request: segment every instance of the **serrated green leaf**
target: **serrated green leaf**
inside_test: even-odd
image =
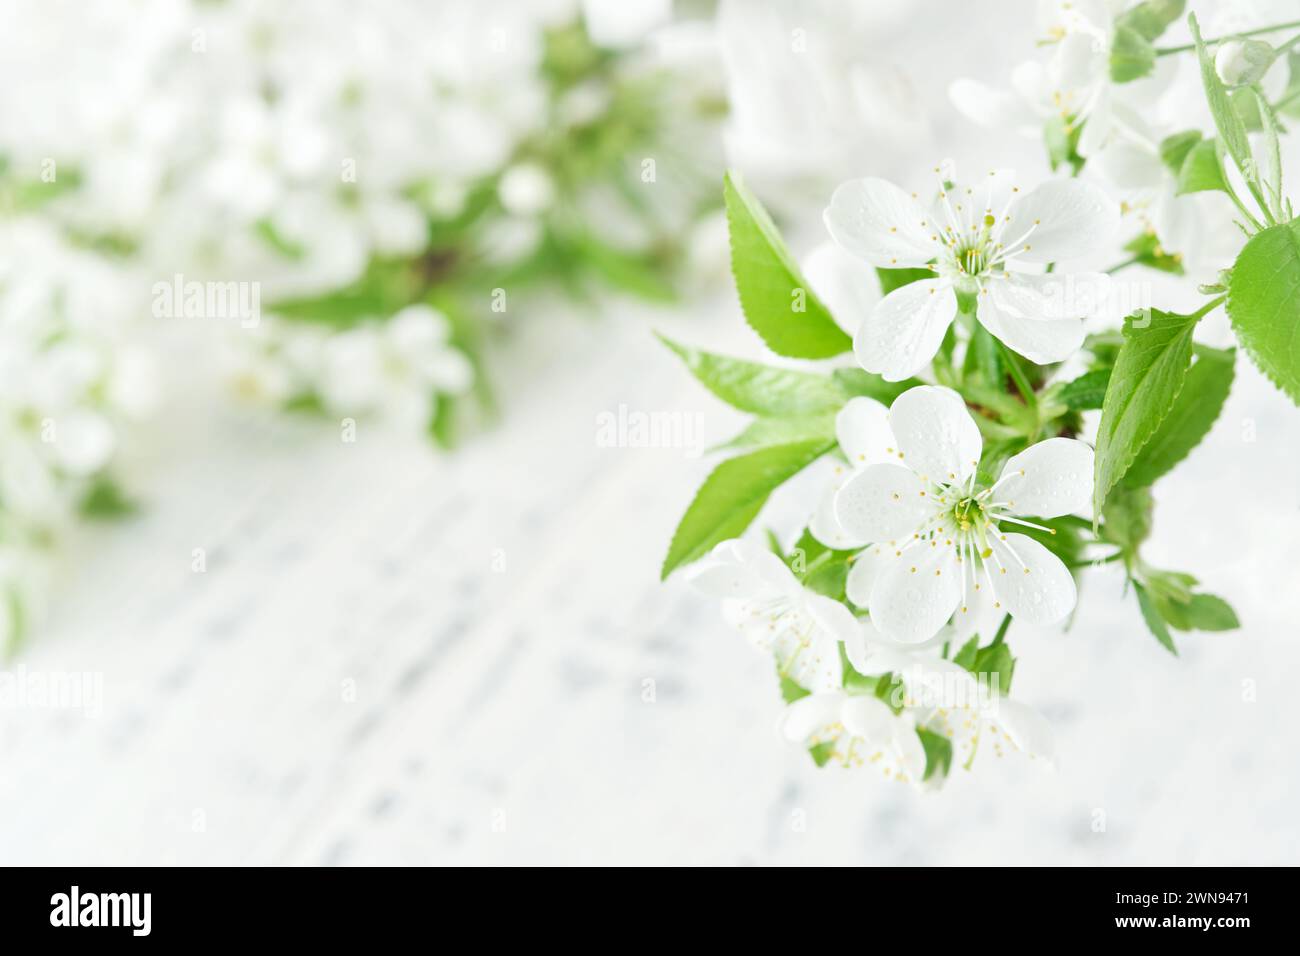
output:
[[[944,735],[918,727],[917,732],[925,752],[926,765],[922,780],[929,780],[937,774],[946,778],[950,771],[953,753],[951,741]]]
[[[743,311],[749,324],[775,353],[788,357],[814,359],[828,358],[852,350],[852,340],[838,325],[801,275],[765,209],[736,176],[729,173],[724,181],[724,194],[730,237],[732,269]]]
[[[1100,513],[1108,493],[1123,477],[1172,408],[1183,385],[1192,354],[1192,333],[1203,312],[1188,316],[1153,309],[1127,316],[1123,329],[1124,342],[1117,357],[1106,393],[1096,444],[1094,502],[1094,511]]]
[[[1238,338],[1258,367],[1296,403],[1300,405],[1300,224],[1300,220],[1262,230],[1248,241],[1236,260],[1229,284],[1227,311]]]
[[[722,461],[705,480],[677,527],[662,568],[661,577],[665,578],[678,567],[702,557],[716,544],[741,535],[758,514],[773,490],[833,447],[833,442],[816,440],[767,447]]]
[[[1152,597],[1140,583],[1132,581],[1143,619],[1152,635],[1168,650],[1177,657],[1178,653],[1168,628],[1164,620],[1161,616]]]
[[[829,376],[775,367],[698,350],[681,345],[661,335],[660,340],[679,357],[694,376],[716,396],[734,407],[752,414],[776,418],[814,415],[835,412],[844,404],[845,394]]]
[[[1144,446],[1121,482],[1131,486],[1150,485],[1184,459],[1203,439],[1219,416],[1230,390],[1234,375],[1235,350],[1197,348],[1195,361],[1187,373],[1184,384],[1167,416]]]
[[[1263,205],[1262,196],[1260,192],[1248,132],[1238,112],[1233,105],[1226,88],[1219,77],[1212,57],[1209,53],[1201,36],[1198,21],[1193,13],[1189,21],[1199,60],[1203,85],[1210,110],[1223,145],[1258,201]]]
[[[1056,395],[1057,399],[1074,411],[1098,409],[1102,407],[1106,390],[1111,376],[1111,369],[1105,368],[1087,372],[1062,386]]]

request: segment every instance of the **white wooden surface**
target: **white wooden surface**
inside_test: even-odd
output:
[[[546,358],[535,335],[513,350],[519,380],[504,427],[443,459],[413,441],[362,431],[356,445],[340,443],[331,425],[271,424],[197,394],[171,408],[155,437],[148,509],[131,524],[94,535],[42,639],[21,662],[29,669],[102,672],[103,716],[35,709],[4,713],[0,729],[0,860],[7,863],[205,863],[842,862],[1229,863],[1294,862],[1300,834],[1293,809],[1298,770],[1290,708],[1300,652],[1296,631],[1299,418],[1243,361],[1239,389],[1209,440],[1162,489],[1152,560],[1195,572],[1236,604],[1248,625],[1241,633],[1185,637],[1178,661],[1147,636],[1113,576],[1091,582],[1077,624],[1066,635],[1016,628],[1017,692],[1046,711],[1060,732],[1061,771],[985,757],[938,795],[920,795],[871,775],[820,771],[774,736],[779,707],[769,668],[721,622],[716,607],[655,574],[668,532],[708,463],[672,450],[597,447],[596,414],[618,408],[700,412],[710,436],[724,435],[735,421],[648,339],[646,318],[619,308],[602,327],[581,319],[558,323],[577,363]],[[659,317],[655,324],[712,344],[742,343],[726,301],[692,321]],[[194,547],[207,549],[207,572],[190,570]],[[1243,701],[1243,680],[1256,681],[1256,702]],[[1106,813],[1105,833],[1092,832],[1096,810]],[[654,703],[642,699],[646,679],[655,681]],[[1241,440],[1249,418],[1258,439]]]

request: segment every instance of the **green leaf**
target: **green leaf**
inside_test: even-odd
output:
[[[729,441],[709,450],[716,451],[755,448],[819,439],[828,442],[835,442],[835,414],[827,414],[801,417],[779,418],[755,418],[744,430]]]
[[[1184,384],[1167,416],[1142,449],[1121,482],[1134,486],[1150,485],[1184,459],[1203,439],[1218,418],[1231,387],[1234,375],[1235,349],[1220,350],[1201,347],[1196,349],[1196,360],[1186,374]]]
[[[969,669],[977,676],[987,676],[991,684],[996,677],[999,694],[1005,695],[1009,692],[1016,662],[1008,646],[1004,642],[979,649],[975,656],[974,665]]]
[[[456,401],[453,396],[439,393],[434,396],[433,407],[428,427],[430,436],[438,447],[447,450],[454,448],[457,441],[455,415]]]
[[[1180,171],[1187,156],[1193,148],[1202,141],[1202,134],[1199,130],[1194,129],[1168,135],[1160,144],[1159,150],[1162,161],[1173,174],[1177,175]]]
[[[1240,628],[1240,623],[1232,607],[1221,598],[1208,594],[1194,594],[1184,603],[1164,598],[1157,598],[1156,602],[1161,615],[1170,626],[1182,631],[1197,630],[1211,632],[1219,632]]]
[[[95,479],[93,483],[83,496],[79,506],[81,515],[89,519],[119,519],[135,513],[138,509],[138,505],[124,494],[120,486],[109,477],[101,475]]]
[[[1296,403],[1300,405],[1300,220],[1262,230],[1248,241],[1236,260],[1229,284],[1227,310],[1237,336],[1257,366]]]
[[[900,268],[896,269],[878,268],[876,270],[880,283],[882,297],[898,289],[917,281],[935,278],[935,271],[924,268]]]
[[[1112,369],[1104,368],[1087,372],[1062,386],[1056,397],[1069,408],[1076,411],[1101,409]]]
[[[1117,21],[1112,43],[1110,57],[1110,79],[1116,83],[1126,83],[1146,76],[1153,72],[1156,64],[1157,56],[1154,45],[1136,29]]]
[[[660,335],[660,340],[680,357],[692,374],[716,396],[734,407],[753,414],[771,417],[806,416],[819,413],[833,413],[844,404],[844,393],[829,376],[780,368],[688,348]]]
[[[706,479],[676,529],[661,571],[661,577],[665,578],[678,567],[702,557],[719,542],[740,536],[755,518],[773,490],[833,447],[833,442],[815,440],[767,447],[722,461]]]
[[[1100,513],[1108,493],[1124,476],[1140,452],[1169,413],[1182,387],[1192,355],[1192,331],[1204,312],[1188,316],[1154,309],[1127,316],[1123,329],[1124,342],[1119,352],[1106,393],[1098,432],[1095,464],[1094,511]]]
[[[1171,24],[1181,18],[1186,0],[1147,0],[1126,11],[1116,19],[1110,62],[1111,79],[1117,83],[1128,82],[1150,74],[1154,70],[1157,54],[1153,44]]]
[[[780,684],[780,688],[783,700],[788,704],[809,695],[811,692],[801,686],[787,675],[779,673],[778,667],[778,676]]]
[[[1224,147],[1229,154],[1259,203],[1263,205],[1247,130],[1216,70],[1214,59],[1209,53],[1201,36],[1198,22],[1194,14],[1189,17],[1189,23],[1195,43],[1200,64],[1202,80],[1210,110]]]
[[[1077,174],[1087,162],[1078,152],[1078,146],[1084,124],[1076,121],[1073,117],[1054,115],[1047,120],[1044,129],[1045,144],[1048,152],[1050,168],[1054,171],[1060,166],[1068,164],[1072,173]]]
[[[979,651],[979,637],[977,635],[970,638],[954,656],[952,661],[969,671],[974,671],[976,659]]]
[[[575,242],[575,249],[584,264],[590,267],[597,276],[614,289],[651,302],[670,303],[677,299],[677,292],[673,285],[665,279],[662,264],[653,257],[643,253],[626,251],[601,241],[593,235],[584,235]]]
[[[775,353],[789,357],[813,359],[829,358],[851,350],[853,341],[835,322],[828,311],[802,277],[765,209],[736,176],[729,173],[725,178],[724,193],[730,236],[732,268],[743,311],[749,324]]]
[[[1177,172],[1176,194],[1181,195],[1206,191],[1215,191],[1230,192],[1223,166],[1221,142],[1215,138],[1198,142],[1189,150]]]
[[[1185,0],[1146,0],[1137,4],[1118,17],[1116,22],[1135,31],[1148,41],[1155,41],[1164,33],[1167,28],[1182,17],[1186,4]]]
[[[833,741],[825,741],[809,748],[809,753],[815,763],[819,768],[824,766],[830,759],[833,754],[835,745]]]
[[[913,378],[897,382],[888,382],[877,374],[857,368],[836,369],[831,376],[847,397],[863,396],[872,398],[888,406],[901,394],[911,388],[925,383]]]
[[[1138,549],[1150,534],[1152,518],[1152,503],[1149,487],[1130,487],[1121,485],[1115,488],[1107,498],[1102,510],[1105,540],[1118,546],[1129,555],[1136,555]]]
[[[1178,652],[1164,620],[1161,616],[1152,597],[1140,583],[1132,581],[1136,594],[1143,619],[1150,631],[1163,646],[1176,656]]]
[[[925,752],[926,764],[923,780],[930,780],[936,773],[946,778],[950,771],[953,753],[951,741],[944,735],[918,727],[917,732]]]

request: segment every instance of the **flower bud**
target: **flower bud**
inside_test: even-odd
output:
[[[1215,58],[1215,66],[1220,79],[1230,87],[1253,84],[1261,80],[1272,64],[1276,55],[1271,45],[1265,42],[1251,39],[1244,40],[1229,40],[1220,45]]]

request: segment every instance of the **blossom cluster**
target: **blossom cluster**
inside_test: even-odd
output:
[[[1300,362],[1288,344],[1300,313],[1297,222],[1284,187],[1285,116],[1300,100],[1293,40],[1276,41],[1300,23],[1208,13],[1206,29],[1183,0],[1042,0],[1033,59],[1014,69],[1009,91],[958,78],[949,88],[954,105],[979,124],[1028,133],[1047,146],[1043,171],[1027,177],[1002,168],[972,174],[945,160],[903,186],[869,174],[844,181],[826,197],[823,220],[828,239],[799,264],[737,171],[725,183],[735,282],[746,320],[773,353],[806,365],[766,365],[669,344],[703,385],[753,419],[695,496],[671,541],[662,574],[687,566],[694,587],[722,601],[725,615],[772,662],[786,706],[782,731],[822,765],[875,766],[891,779],[933,788],[984,751],[1056,760],[1049,725],[1037,712],[1009,693],[1020,662],[1010,649],[1011,626],[1069,627],[1089,569],[1114,564],[1136,606],[1134,621],[1175,654],[1175,633],[1227,631],[1240,625],[1231,607],[1188,574],[1154,567],[1141,553],[1152,528],[1152,486],[1191,453],[1213,426],[1233,383],[1236,352],[1194,340],[1199,322],[1222,307],[1247,355],[1293,401],[1300,404]],[[766,543],[736,536],[759,516],[772,492],[805,469],[826,468],[824,492],[807,506],[797,534],[768,529]],[[1127,298],[1126,280],[1139,270],[1186,282],[1204,301],[1190,314]]]

